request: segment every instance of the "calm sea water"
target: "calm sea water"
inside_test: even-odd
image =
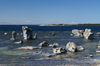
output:
[[[22,26],[28,26],[28,27],[33,29],[33,31],[72,31],[72,29],[80,29],[78,30],[82,29],[85,30],[87,28],[92,29],[92,31],[97,31],[95,32],[100,31],[100,26],[41,26],[27,25],[0,25],[0,31],[22,31]]]
[[[20,33],[22,33],[22,26],[24,25],[0,25],[0,64],[6,66],[19,66],[23,65],[30,66],[39,66],[50,65],[48,66],[54,65],[52,66],[58,65],[63,66],[63,64],[67,62],[69,63],[73,62],[74,63],[83,64],[83,65],[88,63],[91,64],[96,64],[93,61],[93,59],[97,59],[100,59],[100,53],[96,53],[97,47],[97,45],[100,40],[100,35],[96,35],[95,33],[94,38],[93,40],[86,40],[83,38],[76,38],[72,36],[70,36],[72,29],[86,30],[85,29],[87,28],[92,29],[92,32],[96,33],[100,31],[100,26],[37,26],[27,25],[28,27],[33,29],[33,36],[36,32],[38,36],[38,39],[35,40],[23,40],[23,37]],[[73,53],[68,52],[65,54],[64,55],[74,56],[76,57],[80,57],[89,56],[91,53],[94,57],[92,59],[88,59],[86,62],[86,60],[78,59],[74,59],[74,61],[71,61],[71,62],[67,60],[48,60],[36,61],[32,61],[32,60],[40,58],[43,58],[43,55],[46,54],[53,54],[52,49],[51,47],[46,47],[41,49],[33,50],[19,50],[15,48],[17,48],[25,46],[31,46],[38,47],[39,43],[40,43],[45,40],[50,44],[57,43],[61,44],[60,45],[60,47],[66,48],[66,44],[69,42],[75,42],[77,46],[78,46],[82,45],[81,46],[85,47],[85,50],[83,51],[81,51]],[[22,39],[24,42],[23,44],[18,44],[20,45],[13,44],[13,42],[14,41],[10,40],[12,31],[16,31],[16,32],[20,34],[18,35],[17,34],[16,41],[18,41]],[[30,57],[30,59],[20,59],[20,57]],[[35,52],[39,52],[40,51],[45,52],[42,54],[38,54]],[[55,36],[52,36],[52,33],[55,32]],[[7,32],[7,35],[4,35],[5,32]],[[59,56],[60,57],[63,55]]]

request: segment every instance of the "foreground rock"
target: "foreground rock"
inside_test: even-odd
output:
[[[67,51],[76,52],[77,51],[77,47],[75,43],[73,42],[68,42],[66,46],[67,50]]]
[[[72,32],[73,33],[75,37],[83,37],[83,32],[85,31],[81,30],[73,29]]]
[[[84,38],[87,39],[93,39],[94,37],[94,33],[91,32],[91,29],[85,29],[85,32],[83,34]]]
[[[22,47],[16,49],[26,50],[30,50],[39,49],[38,47],[26,46],[27,47]]]
[[[48,46],[48,43],[45,41],[44,41],[40,43],[39,46],[40,47],[44,47]]]
[[[59,54],[67,52],[66,51],[64,48],[60,47],[58,48],[53,48],[53,53],[55,54]]]
[[[23,26],[22,28],[23,32],[23,36],[25,40],[32,39],[33,39],[33,35],[32,34],[33,30],[32,29],[27,27],[28,26]]]

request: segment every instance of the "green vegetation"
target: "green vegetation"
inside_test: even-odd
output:
[[[49,24],[47,25],[43,25],[46,26],[100,26],[100,24]]]

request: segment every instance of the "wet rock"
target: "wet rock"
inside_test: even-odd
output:
[[[55,44],[50,44],[49,47],[57,48],[56,47],[60,45],[57,43],[53,43]]]
[[[5,32],[4,35],[7,35],[9,33]]]
[[[96,50],[97,53],[100,53],[100,50]]]
[[[56,33],[52,33],[52,36],[56,35],[54,34]]]
[[[35,39],[39,38],[37,37],[37,33],[35,33],[34,38]]]
[[[86,49],[82,46],[77,46],[77,49],[79,50],[83,50]]]
[[[94,55],[90,55],[91,59],[93,56]]]
[[[94,59],[94,62],[99,63],[100,63],[100,60],[98,59]]]
[[[47,54],[42,56],[46,57],[52,57],[56,55],[54,54]]]
[[[20,59],[30,59],[30,57],[20,57]]]
[[[73,42],[68,42],[66,46],[67,50],[72,52],[76,52],[77,51],[77,47],[75,43]]]
[[[11,40],[15,40],[16,38],[16,32],[14,30],[12,33],[12,36]]]
[[[100,46],[98,46],[98,50],[100,50]]]
[[[15,42],[12,44],[23,44],[23,40],[19,40],[21,41]]]
[[[32,34],[33,30],[32,29],[27,27],[28,26],[23,26],[22,28],[23,32],[23,36],[25,40],[32,39],[33,39],[33,35]]]
[[[91,29],[85,29],[85,32],[83,34],[84,38],[87,39],[93,39],[94,37],[94,33],[91,32]]]
[[[42,54],[42,51],[40,51],[38,52],[35,53]]]
[[[59,54],[67,52],[66,51],[64,48],[60,47],[56,48],[53,48],[53,53],[55,54]]]
[[[39,49],[38,47],[26,46],[27,47],[22,47],[16,49],[28,50],[32,50]]]
[[[44,41],[40,43],[39,46],[40,47],[44,47],[48,46],[48,43],[45,41]]]
[[[73,29],[72,32],[73,33],[75,37],[83,37],[83,32],[85,31],[81,30]]]

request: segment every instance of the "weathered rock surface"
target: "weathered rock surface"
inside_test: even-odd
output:
[[[91,29],[85,29],[85,32],[83,34],[84,38],[87,39],[93,39],[94,37],[94,33],[91,32]]]
[[[85,31],[81,30],[73,29],[72,32],[73,33],[75,37],[83,37],[83,32]]]
[[[23,26],[22,28],[23,32],[23,36],[25,40],[32,39],[33,39],[33,35],[32,34],[33,30],[32,29],[27,27],[28,26]]]
[[[73,42],[68,42],[66,46],[67,50],[67,51],[76,52],[77,51],[77,47],[75,43]]]
[[[56,48],[53,48],[53,53],[55,54],[59,54],[67,52],[66,51],[64,48],[60,47]]]

